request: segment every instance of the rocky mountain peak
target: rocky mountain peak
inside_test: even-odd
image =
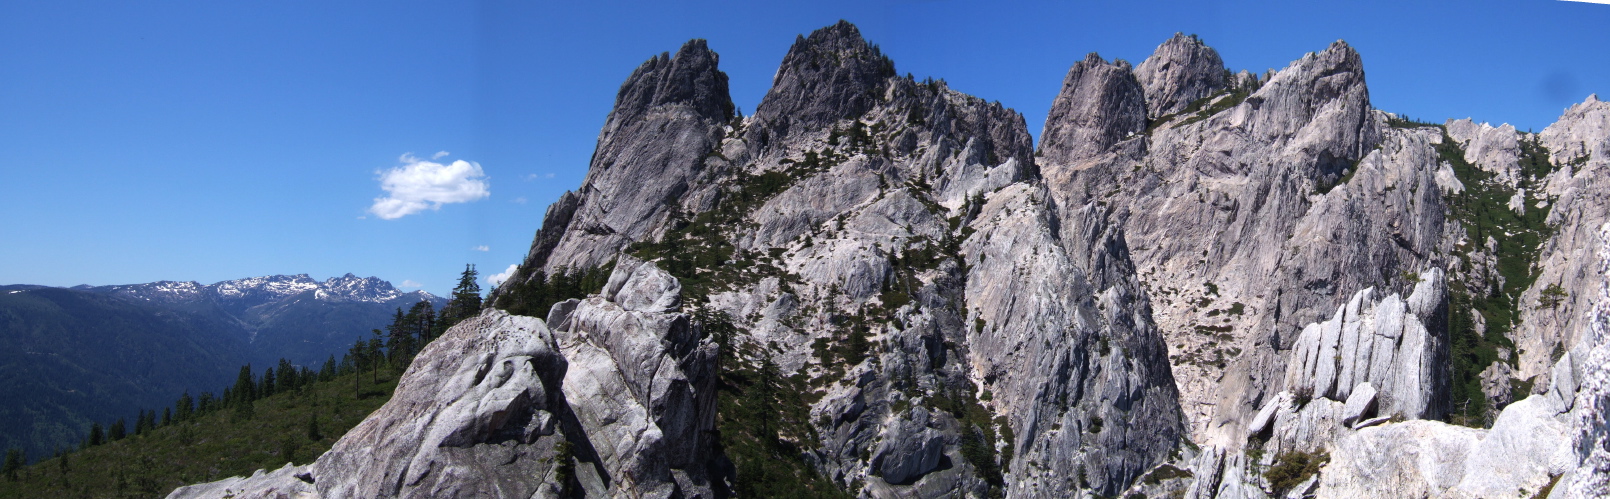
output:
[[[1294,162],[1310,170],[1306,173],[1320,183],[1329,183],[1339,179],[1348,165],[1360,158],[1380,140],[1381,133],[1371,115],[1371,106],[1361,56],[1344,41],[1338,40],[1319,53],[1309,53],[1274,75],[1245,99],[1250,116],[1238,117],[1233,121],[1246,120],[1255,134],[1261,138],[1286,142],[1284,153],[1305,159]]]
[[[1207,97],[1227,87],[1229,76],[1218,53],[1194,35],[1187,36],[1177,32],[1173,37],[1158,46],[1153,55],[1142,62],[1136,70],[1136,75],[1144,87],[1149,117],[1153,118],[1181,111],[1197,100]]]
[[[786,135],[790,128],[816,128],[826,126],[842,119],[857,117],[868,111],[879,101],[890,77],[895,76],[894,63],[875,46],[869,45],[855,26],[842,20],[836,24],[816,30],[808,36],[798,37],[784,58],[775,76],[773,85],[757,108],[756,117],[777,135]]]
[[[1584,102],[1576,104],[1567,109],[1558,121],[1543,130],[1540,135],[1542,143],[1554,153],[1552,159],[1558,164],[1581,163],[1576,166],[1598,165],[1610,163],[1610,102],[1601,101],[1595,93],[1589,96]]]
[[[668,204],[686,193],[692,180],[705,170],[704,160],[720,143],[734,114],[726,76],[719,68],[719,56],[709,48],[705,40],[695,39],[685,43],[674,56],[663,53],[644,62],[624,82],[602,132],[586,177],[578,192],[564,194],[548,211],[542,229],[528,254],[524,277],[539,269],[590,268],[611,259],[616,251],[641,238],[667,214]],[[550,254],[562,255],[557,261],[550,261]]]
[[[1145,90],[1127,62],[1108,63],[1094,52],[1070,67],[1061,90],[1052,105],[1041,138],[1040,152],[1046,167],[1071,164],[1103,153],[1120,141],[1145,129],[1147,112]]]
[[[622,125],[637,119],[653,108],[661,106],[680,105],[690,108],[697,115],[707,119],[723,121],[732,116],[734,107],[729,95],[727,76],[718,69],[719,56],[708,47],[706,40],[694,39],[685,43],[674,56],[667,53],[651,58],[638,67],[621,86],[610,119],[611,124]]]

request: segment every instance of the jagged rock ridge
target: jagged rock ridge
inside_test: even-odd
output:
[[[547,324],[562,332],[596,311],[622,307],[673,315],[679,310],[736,332],[720,339],[736,369],[765,365],[803,383],[800,459],[837,487],[872,497],[1127,495],[1261,497],[1283,492],[1264,474],[1289,452],[1329,453],[1332,461],[1291,493],[1348,496],[1401,492],[1460,496],[1523,495],[1557,479],[1555,494],[1590,495],[1604,488],[1603,375],[1586,360],[1602,355],[1604,269],[1586,257],[1598,251],[1610,107],[1591,97],[1540,135],[1464,122],[1417,124],[1371,107],[1360,54],[1342,41],[1267,74],[1231,73],[1200,39],[1176,35],[1138,66],[1090,54],[1072,66],[1049,114],[1037,153],[1020,114],[933,82],[905,77],[848,22],[797,38],[754,117],[734,118],[715,55],[699,40],[642,65],[622,87],[582,188],[550,206],[521,270],[497,294],[557,273],[615,262],[618,276],[651,262],[668,276],[641,279],[648,297],[603,296],[554,306]],[[687,333],[673,320],[644,335],[593,335],[595,348],[572,348],[595,367],[560,391],[572,402],[628,393],[643,401],[648,358]],[[644,479],[587,486],[589,494],[706,490],[637,459],[661,449],[610,428],[610,422],[650,419],[629,410],[582,421],[589,434],[616,435],[624,446],[601,460]],[[659,428],[703,428],[698,418],[660,417]],[[659,414],[703,413],[647,396]],[[1521,451],[1521,465],[1501,469],[1496,448]],[[683,366],[684,386],[721,374]],[[1432,450],[1449,458],[1409,463],[1397,457]],[[1434,418],[1479,425],[1492,416],[1492,430],[1450,425]],[[695,452],[712,442],[681,438]],[[1515,218],[1493,222],[1494,205]]]

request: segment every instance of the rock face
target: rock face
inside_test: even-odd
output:
[[[1141,63],[1135,72],[1145,90],[1146,107],[1149,118],[1156,118],[1180,112],[1193,103],[1217,93],[1231,84],[1229,73],[1217,51],[1207,46],[1194,35],[1188,36],[1178,33],[1157,48],[1154,54]]]
[[[529,270],[551,271],[562,268],[589,268],[608,261],[628,243],[647,237],[652,229],[662,224],[671,207],[665,200],[680,197],[703,172],[706,155],[718,144],[734,114],[725,76],[718,68],[718,57],[701,39],[685,43],[674,56],[663,54],[646,61],[629,76],[617,94],[615,106],[607,118],[584,183],[578,191],[566,194],[548,210],[542,230],[527,257]]]
[[[1144,130],[1146,126],[1147,111],[1146,92],[1127,62],[1108,63],[1095,53],[1090,53],[1085,59],[1074,64],[1065,78],[1063,86],[1049,112],[1039,153],[1045,157],[1070,162],[1074,162],[1100,154],[1115,144]],[[1159,91],[1171,90],[1163,87],[1179,84],[1168,75],[1157,74]],[[1167,63],[1159,63],[1156,71],[1171,71],[1175,68],[1163,68]]]
[[[1610,282],[1603,277],[1610,268],[1610,224],[1602,225],[1596,265],[1599,285],[1589,323],[1580,334],[1581,341],[1554,366],[1553,383],[1546,391],[1505,407],[1490,430],[1471,429],[1432,421],[1416,421],[1365,429],[1336,442],[1332,462],[1321,475],[1320,497],[1360,497],[1382,495],[1455,497],[1528,497],[1553,483],[1549,497],[1602,497],[1609,492],[1610,450],[1606,436],[1605,409],[1610,406],[1610,392],[1604,383],[1610,370],[1601,363],[1577,363],[1571,356],[1610,360],[1610,335]]]
[[[714,425],[715,344],[702,340],[684,315],[664,312],[679,290],[675,280],[650,264],[625,261],[611,277],[607,293],[556,307],[560,326],[552,331],[543,320],[490,310],[457,325],[424,349],[403,375],[392,399],[345,435],[313,464],[177,489],[170,497],[215,497],[228,491],[239,497],[518,497],[561,497],[580,492],[593,496],[660,497],[711,496],[708,463],[713,458],[707,433]],[[566,459],[575,470],[572,484],[559,482],[557,470]]]
[[[1413,419],[1436,419],[1447,413],[1448,386],[1443,367],[1448,364],[1448,347],[1444,339],[1433,333],[1445,327],[1447,300],[1444,276],[1440,269],[1432,269],[1420,275],[1414,292],[1405,301],[1395,294],[1378,299],[1373,288],[1360,291],[1328,321],[1305,327],[1294,345],[1284,385],[1289,391],[1339,401],[1349,401],[1356,386],[1368,386],[1373,399],[1379,393],[1381,413]]]
[[[1163,345],[1121,235],[1108,210],[1094,204],[1062,205],[1038,178],[1033,143],[1021,114],[949,89],[942,82],[897,76],[893,64],[846,22],[797,38],[755,114],[723,131],[721,142],[699,152],[701,176],[678,196],[665,197],[667,218],[648,220],[645,231],[616,231],[652,258],[693,286],[681,308],[729,318],[740,334],[731,341],[739,368],[773,361],[783,376],[799,376],[811,385],[808,423],[821,444],[805,450],[807,460],[838,487],[861,486],[861,494],[938,497],[1003,491],[1012,496],[1042,496],[1083,488],[1115,494],[1176,449],[1184,433]],[[1096,58],[1070,71],[1069,88],[1094,97],[1121,86],[1127,93],[1109,104],[1068,103],[1063,112],[1092,120],[1068,128],[1070,135],[1113,143],[1145,127],[1144,90],[1127,69]],[[552,227],[591,227],[640,200],[597,188],[556,202],[535,239],[526,269],[606,261],[598,245],[567,246]],[[844,355],[814,346],[864,341],[867,349]],[[1103,114],[1113,106],[1126,110],[1116,122]],[[662,174],[643,174],[638,182],[659,183]],[[621,162],[609,168],[647,171]]]
[[[1591,97],[1539,135],[1464,121],[1425,125],[1371,108],[1361,57],[1342,41],[1261,76],[1227,71],[1217,53],[1194,37],[1175,35],[1138,66],[1090,55],[1074,63],[1053,103],[1037,149],[1020,114],[929,80],[907,78],[851,24],[841,22],[795,39],[754,117],[736,118],[714,53],[698,40],[642,65],[621,88],[583,187],[551,205],[519,274],[496,291],[526,290],[540,274],[615,265],[600,295],[554,304],[545,321],[488,311],[425,351],[393,401],[312,465],[178,490],[180,496],[239,489],[343,496],[474,495],[706,496],[744,487],[761,460],[797,462],[832,487],[865,497],[1111,496],[1266,497],[1276,492],[1265,472],[1295,453],[1330,456],[1329,464],[1287,492],[1286,497],[1529,496],[1554,482],[1553,496],[1598,496],[1610,489],[1607,265],[1610,105]],[[789,452],[712,454],[716,438],[771,438]],[[555,485],[554,455],[576,458],[574,481]],[[754,388],[741,400],[717,399],[718,378]],[[717,407],[777,408],[752,423]]]

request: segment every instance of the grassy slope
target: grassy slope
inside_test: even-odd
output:
[[[289,461],[305,465],[330,448],[339,437],[388,400],[396,385],[397,375],[383,368],[375,384],[371,373],[360,373],[362,397],[355,397],[353,375],[343,376],[256,401],[251,418],[242,418],[231,408],[200,415],[187,422],[176,423],[136,436],[67,454],[67,470],[63,471],[60,458],[34,456],[36,462],[19,473],[18,481],[0,478],[0,498],[24,497],[85,498],[163,497],[178,486],[251,473],[261,468],[275,469]],[[309,418],[315,418],[323,438],[315,440],[309,438]]]

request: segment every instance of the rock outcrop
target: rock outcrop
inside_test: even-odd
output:
[[[1610,407],[1610,390],[1606,390],[1610,372],[1601,361],[1610,359],[1610,300],[1610,282],[1604,279],[1610,269],[1610,223],[1601,227],[1595,267],[1599,285],[1591,320],[1579,334],[1580,342],[1555,365],[1550,388],[1510,405],[1500,412],[1490,430],[1467,428],[1434,421],[1413,421],[1365,429],[1336,442],[1332,462],[1321,474],[1320,497],[1411,496],[1452,497],[1530,497],[1549,487],[1549,497],[1601,497],[1610,492],[1610,480],[1604,479],[1610,471],[1610,439],[1606,438],[1605,410]],[[1599,359],[1600,363],[1574,361],[1571,357]]]
[[[1065,77],[1062,88],[1049,111],[1039,150],[1040,156],[1058,161],[1073,163],[1101,154],[1122,140],[1132,137],[1146,128],[1147,106],[1145,90],[1128,63],[1120,60],[1110,64],[1095,53],[1090,53],[1082,60],[1074,64]],[[1173,75],[1157,75],[1155,79],[1166,80]],[[1171,82],[1160,82],[1158,86],[1166,86]],[[1158,67],[1158,72],[1173,69]]]
[[[712,497],[709,464],[713,458],[708,432],[714,425],[715,344],[700,337],[685,315],[669,312],[680,289],[673,278],[651,265],[626,260],[619,265],[603,295],[556,305],[554,330],[544,320],[488,310],[459,324],[426,347],[404,373],[392,399],[350,431],[312,464],[178,489],[168,497],[414,497],[564,497],[579,493],[599,497]],[[567,481],[561,467],[573,468]]]
[[[562,196],[548,211],[520,275],[529,278],[537,269],[549,274],[564,268],[590,268],[606,262],[626,245],[649,236],[652,230],[663,225],[673,206],[667,202],[684,195],[704,172],[706,156],[717,146],[734,114],[725,74],[718,69],[719,58],[702,39],[685,43],[674,55],[664,54],[651,58],[635,70],[622,85],[602,131],[587,174],[580,189]]]
[[[700,40],[645,63],[623,84],[583,186],[550,206],[520,272],[496,292],[528,289],[540,275],[615,265],[599,295],[559,302],[543,320],[487,310],[422,352],[394,399],[313,464],[181,489],[179,497],[234,491],[338,496],[533,495],[692,497],[756,486],[744,472],[784,461],[811,483],[866,497],[1043,497],[1071,495],[1225,497],[1527,496],[1553,484],[1553,497],[1592,497],[1610,490],[1610,369],[1610,293],[1604,281],[1610,232],[1610,105],[1591,97],[1539,135],[1465,121],[1430,126],[1371,108],[1360,54],[1341,41],[1261,76],[1227,71],[1217,53],[1194,36],[1175,35],[1137,67],[1091,54],[1071,65],[1036,147],[1020,114],[931,80],[905,76],[852,25],[844,21],[795,39],[754,116],[735,118],[717,56]],[[1265,473],[1286,458],[1329,455],[1320,473],[1276,486]],[[575,472],[559,482],[553,457],[574,455]],[[718,378],[746,398],[717,403]],[[740,420],[753,406],[775,410],[754,421]]]
[[[1083,488],[1114,494],[1174,451],[1183,436],[1173,379],[1121,233],[1100,205],[1061,205],[1038,178],[1033,143],[1021,114],[950,89],[942,82],[897,76],[893,64],[846,22],[797,38],[755,114],[734,125],[704,159],[701,177],[678,197],[665,197],[675,214],[627,237],[672,272],[698,283],[681,308],[728,318],[741,333],[732,341],[738,367],[774,362],[782,375],[800,376],[812,386],[808,425],[822,443],[806,451],[808,461],[840,488],[860,485],[862,494],[937,497],[1002,490],[1019,497]],[[1095,120],[1070,128],[1069,134],[1113,143],[1145,128],[1144,90],[1128,70],[1097,59],[1070,72],[1070,91],[1098,96],[1114,85],[1125,89],[1120,122],[1107,121],[1104,104],[1069,103],[1066,112]],[[600,260],[597,246],[550,245],[552,230],[545,225],[535,239],[527,268]],[[547,221],[576,228],[598,224],[569,196],[552,207]],[[639,201],[597,190],[582,195],[600,208]],[[867,349],[848,356],[816,346],[865,341]]]
[[[1351,402],[1355,387],[1368,386],[1371,400],[1378,397],[1380,414],[1411,419],[1438,419],[1447,412],[1448,386],[1444,368],[1448,363],[1448,344],[1437,332],[1446,327],[1447,292],[1442,270],[1432,269],[1420,274],[1414,292],[1405,300],[1394,294],[1378,299],[1373,288],[1360,291],[1329,320],[1305,327],[1293,347],[1284,385],[1286,390],[1312,397]]]
[[[1195,35],[1187,36],[1177,33],[1156,49],[1154,53],[1139,65],[1135,72],[1145,90],[1145,98],[1148,117],[1154,119],[1181,112],[1191,105],[1224,89],[1232,84],[1231,77],[1217,51],[1207,46]]]

